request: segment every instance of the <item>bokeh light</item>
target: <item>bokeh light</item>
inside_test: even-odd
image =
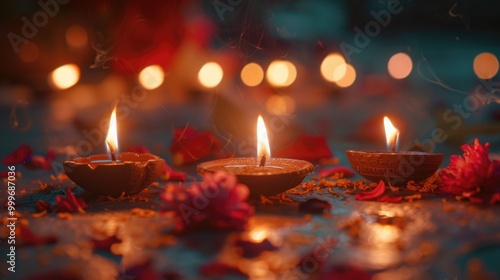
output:
[[[276,60],[271,62],[267,70],[266,74],[268,82],[272,85],[276,87],[285,87],[291,85],[295,80],[297,75],[297,71],[295,65],[289,61],[283,60]]]
[[[80,70],[78,66],[74,64],[68,64],[61,66],[54,70],[49,74],[49,83],[53,88],[58,89],[66,89],[71,87],[79,81],[80,77]]]
[[[31,42],[26,42],[19,47],[19,55],[20,59],[24,62],[32,62],[36,60],[39,56],[40,51],[37,45]]]
[[[284,95],[272,95],[266,102],[266,108],[269,113],[276,115],[288,115],[293,114],[295,110],[296,104],[295,100],[292,97]]]
[[[332,53],[327,55],[321,64],[320,69],[322,75],[324,79],[330,82],[336,82],[340,80],[345,75],[346,69],[346,64],[345,60],[343,56],[337,53]]]
[[[209,62],[204,65],[201,68],[198,74],[198,78],[200,83],[204,86],[208,88],[212,88],[218,86],[221,81],[223,77],[223,70],[221,66],[217,63],[215,62]]]
[[[484,79],[490,79],[494,77],[498,73],[499,67],[499,62],[496,56],[488,52],[484,52],[477,55],[474,60],[473,65],[474,72],[479,78]]]
[[[138,79],[139,79],[139,82],[145,89],[152,90],[157,88],[163,83],[165,75],[163,70],[161,66],[157,65],[151,65],[144,68],[144,69],[140,71]]]
[[[70,27],[69,27],[66,32],[66,41],[69,46],[77,48],[82,47],[86,45],[88,41],[88,35],[86,29],[78,25],[74,25]]]
[[[352,65],[348,64],[346,64],[346,69],[345,73],[341,79],[336,82],[337,86],[345,88],[348,87],[354,83],[356,79],[356,73],[355,69]],[[338,67],[336,71],[343,71],[340,69]]]
[[[401,79],[405,78],[411,73],[413,66],[412,60],[410,56],[408,54],[404,53],[400,53],[394,54],[389,60],[387,65],[388,71],[391,76],[396,79]]]
[[[259,64],[255,63],[250,63],[246,65],[245,65],[241,72],[241,79],[245,85],[252,87],[255,86],[259,85],[262,81],[264,77],[264,72],[262,68]]]

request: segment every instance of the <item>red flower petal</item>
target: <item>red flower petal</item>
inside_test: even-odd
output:
[[[41,213],[39,212],[47,211],[47,212],[51,210],[51,206],[50,203],[47,202],[42,200],[36,200],[36,203],[35,208],[36,212]]]
[[[200,274],[204,277],[218,277],[231,275],[240,276],[247,276],[246,274],[241,271],[238,267],[233,266],[223,263],[219,262],[215,261],[217,262],[213,262],[203,265],[200,269]]]
[[[375,200],[381,202],[398,203],[400,203],[403,199],[403,197],[401,196],[395,196],[385,195]]]
[[[342,166],[337,166],[335,167],[324,169],[318,172],[318,176],[323,177],[327,177],[331,176],[335,174],[343,174],[343,177],[349,177],[347,178],[353,177],[355,176],[355,172],[350,169],[346,167]]]
[[[380,181],[376,188],[371,191],[367,192],[359,192],[355,195],[355,199],[358,200],[372,200],[382,195],[385,191],[385,183],[382,181]]]
[[[113,244],[120,243],[122,242],[122,240],[117,238],[115,235],[102,239],[91,239],[94,249],[99,250],[110,251],[110,249]]]
[[[21,226],[18,226],[19,232],[20,245],[23,246],[28,246],[35,245],[35,246],[47,244],[51,244],[57,242],[57,238],[53,236],[46,236],[40,237],[36,235],[27,227],[23,225],[19,225]]]
[[[299,204],[299,211],[314,214],[319,214],[323,213],[332,209],[332,207],[330,203],[326,201],[314,198],[310,199],[308,199],[308,200]]]
[[[67,212],[72,213],[77,212],[84,213],[84,210],[87,206],[85,202],[80,198],[76,198],[69,187],[67,187],[66,190],[66,196],[67,197],[63,198],[59,195],[56,196],[56,203],[55,207],[57,212]]]
[[[321,135],[317,136],[313,135],[301,134],[293,143],[283,149],[276,152],[276,156],[279,157],[292,158],[306,160],[317,160],[327,158],[331,158],[333,154],[328,145],[325,137]]]
[[[170,150],[172,154],[172,160],[174,165],[182,165],[192,163],[200,159],[213,154],[221,149],[222,145],[220,141],[209,131],[197,132],[195,129],[188,126],[188,127],[181,129],[176,129],[174,132],[174,138]]]
[[[496,202],[500,202],[500,193],[496,193],[490,198],[489,203],[490,204],[495,204]]]
[[[162,179],[166,180],[177,181],[185,182],[187,177],[187,176],[185,173],[178,171],[175,170],[171,167],[165,162],[164,166],[164,170],[162,175]]]
[[[33,152],[30,146],[26,145],[21,145],[1,161],[5,165],[13,165],[22,164],[26,162],[24,161],[30,160],[32,155],[33,155]]]

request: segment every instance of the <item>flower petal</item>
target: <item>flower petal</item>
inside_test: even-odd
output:
[[[378,185],[372,191],[366,192],[359,192],[355,195],[355,199],[358,200],[372,200],[382,195],[385,191],[385,183],[382,181],[380,181]]]
[[[31,147],[27,145],[21,145],[1,161],[5,165],[13,165],[22,164],[26,162],[24,161],[30,160],[32,155],[33,155],[33,152]]]

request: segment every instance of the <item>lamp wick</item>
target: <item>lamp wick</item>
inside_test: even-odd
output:
[[[107,141],[106,142],[106,143],[109,149],[111,154],[112,162],[116,162],[116,159],[115,152],[111,144]]]
[[[267,159],[267,157],[264,153],[261,158],[261,160],[259,166],[260,167],[264,167]]]

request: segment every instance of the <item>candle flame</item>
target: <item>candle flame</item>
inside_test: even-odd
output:
[[[387,151],[390,152],[396,152],[399,140],[399,130],[393,126],[391,122],[388,117],[384,116],[384,124],[386,137]]]
[[[263,118],[259,115],[257,125],[257,160],[260,162],[264,156],[265,156],[268,161],[270,157],[270,152],[268,136],[267,132]]]
[[[117,128],[116,113],[117,106],[116,103],[114,109],[112,112],[110,119],[109,127],[106,139],[105,138],[106,143],[106,147],[109,154],[114,158],[118,152]]]

